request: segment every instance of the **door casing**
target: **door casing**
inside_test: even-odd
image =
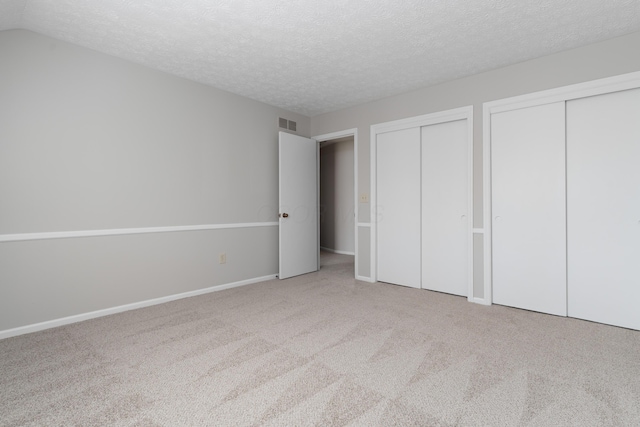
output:
[[[354,236],[355,248],[354,277],[359,280],[367,281],[371,281],[369,277],[362,276],[358,274],[359,258],[359,252],[358,231],[359,227],[364,226],[359,221],[359,206],[358,183],[358,132],[357,128],[350,129],[314,136],[311,138],[317,141],[318,151],[320,143],[336,139],[353,136],[354,152],[354,175],[353,179],[354,193],[354,211],[355,219]],[[318,224],[318,246],[320,243],[320,227]],[[319,176],[320,168],[318,155],[317,171]],[[318,204],[319,207],[319,187],[317,192]],[[319,177],[318,175],[318,184],[319,182]]]

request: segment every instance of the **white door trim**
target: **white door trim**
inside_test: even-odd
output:
[[[371,189],[370,193],[371,223],[370,255],[371,281],[377,281],[377,226],[378,218],[376,194],[377,190],[377,156],[376,143],[378,134],[411,128],[419,127],[460,120],[467,120],[468,158],[468,204],[469,208],[468,227],[468,300],[472,302],[477,302],[473,297],[473,173],[473,105],[414,117],[387,122],[371,125],[370,136],[370,173]]]
[[[640,71],[547,90],[488,102],[483,104],[483,196],[484,240],[484,298],[475,301],[489,306],[492,302],[492,239],[491,220],[492,216],[491,203],[491,114],[556,102],[565,101],[636,88],[640,87]]]
[[[355,250],[354,267],[354,276],[357,280],[372,281],[370,277],[361,276],[358,274],[359,256],[358,230],[359,226],[359,218],[358,175],[358,128],[352,128],[350,129],[324,134],[311,137],[319,144],[322,142],[345,137],[353,136],[354,142],[354,176],[353,180],[354,190],[354,214],[355,218],[354,223],[354,246]]]

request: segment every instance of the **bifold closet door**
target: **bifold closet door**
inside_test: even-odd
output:
[[[492,239],[493,303],[553,314],[566,316],[566,246],[565,143],[565,102],[544,105],[496,113],[491,115]]]
[[[420,284],[420,164],[420,128],[416,127],[408,129],[378,134],[376,142],[377,158],[376,170],[377,182],[377,280],[385,282],[419,288]]]
[[[464,296],[468,295],[468,262],[469,222],[468,189],[469,185],[468,146],[467,124],[466,119],[421,127],[422,161],[422,288]]]
[[[568,261],[568,316],[640,330],[640,88],[575,100],[567,101],[567,159]]]

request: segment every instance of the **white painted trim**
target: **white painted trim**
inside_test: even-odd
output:
[[[580,83],[547,90],[522,95],[489,102],[483,104],[483,109],[487,107],[490,114],[546,104],[565,101],[636,88],[640,86],[640,71],[616,76]]]
[[[356,279],[362,281],[370,283],[375,283],[377,282],[370,277],[364,276],[358,276],[360,275],[356,276]]]
[[[354,143],[354,176],[353,180],[354,192],[354,222],[356,225],[353,230],[354,234],[354,277],[359,277],[358,271],[359,265],[359,230],[357,225],[359,217],[359,189],[358,170],[359,166],[358,159],[358,133],[357,128],[349,130],[353,132]]]
[[[467,126],[467,147],[468,163],[467,167],[468,175],[468,200],[467,233],[468,279],[468,293],[467,298],[469,302],[475,302],[474,295],[474,254],[473,250],[474,246],[473,230],[474,218],[474,206],[473,201],[474,185],[474,153],[473,134],[474,130],[473,115],[473,106],[468,106],[458,110],[466,114]]]
[[[491,151],[490,147],[491,143],[491,115],[490,108],[485,104],[483,104],[483,219],[484,223],[483,254],[484,273],[483,282],[483,293],[482,304],[488,305],[492,305],[492,211],[491,206],[492,202],[491,193]]]
[[[484,234],[485,232],[483,228],[473,228],[472,233],[475,234]]]
[[[640,88],[640,71],[626,74],[566,86],[489,102],[483,104],[483,189],[484,243],[484,302],[480,302],[489,306],[492,302],[492,239],[491,220],[492,216],[491,205],[491,114],[552,103],[566,101],[631,89]]]
[[[368,223],[360,222],[356,224],[358,225],[356,226],[361,227],[371,227],[371,223]]]
[[[125,235],[136,234],[180,232],[210,230],[244,228],[263,227],[278,226],[278,222],[260,222],[256,223],[241,223],[219,224],[196,225],[136,228],[114,229],[91,230],[52,232],[10,234],[0,235],[0,243],[23,241],[52,239],[75,238]]]
[[[321,142],[346,137],[354,135],[354,137],[357,133],[357,128],[354,128],[345,130],[334,132],[311,137],[319,142]]]
[[[482,305],[491,305],[491,302],[483,298],[479,298],[475,297],[471,300],[471,302]]]
[[[321,172],[320,165],[320,142],[316,140],[311,139],[315,141],[316,147],[316,216],[317,232],[316,239],[318,247],[317,250],[317,268],[316,272],[320,270],[321,263],[320,254],[321,231],[320,210],[320,176]]]
[[[465,119],[469,118],[469,111],[472,111],[473,106],[467,106],[454,109],[437,112],[414,117],[375,124],[371,126],[372,132],[375,130],[375,134],[379,134],[394,131],[417,127],[425,126],[453,121]]]
[[[473,105],[409,118],[371,125],[370,130],[370,173],[371,191],[370,195],[371,211],[371,223],[366,226],[371,227],[371,247],[370,254],[371,282],[377,281],[377,196],[377,134],[401,130],[409,128],[426,126],[460,120],[467,120],[468,158],[469,177],[468,182],[468,205],[469,209],[468,222],[468,246],[469,250],[468,261],[468,300],[476,302],[473,296],[473,181]]]
[[[0,339],[3,339],[44,330],[65,325],[132,310],[170,302],[176,300],[247,285],[277,279],[277,275],[275,274],[225,284],[217,285],[207,288],[138,302],[95,311],[66,317],[11,329],[0,331]]]
[[[359,243],[358,245],[359,234],[358,230],[359,224],[357,221],[359,217],[359,199],[358,164],[358,128],[353,128],[345,130],[329,133],[313,137],[311,137],[319,143],[326,141],[346,137],[353,136],[354,152],[354,174],[353,178],[354,192],[354,214],[356,225],[354,228],[354,242],[355,252],[353,255],[355,256],[354,263],[354,277],[359,280],[358,269],[359,261]]]
[[[370,130],[370,192],[369,196],[370,208],[370,221],[369,225],[370,229],[370,280],[377,283],[377,223],[378,221],[377,206],[377,129],[375,125],[371,125]]]
[[[325,251],[328,252],[344,255],[346,255],[355,256],[355,252],[343,251],[320,246],[320,249]]]

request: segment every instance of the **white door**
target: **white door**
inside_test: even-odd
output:
[[[377,157],[377,233],[377,279],[384,282],[420,288],[420,225],[420,127],[378,134],[376,143]]]
[[[492,233],[493,303],[553,314],[566,316],[566,273],[565,108],[564,102],[550,104],[491,114]]]
[[[280,131],[279,139],[279,278],[283,279],[311,272],[318,270],[318,220],[317,145],[315,140],[286,133]]]
[[[567,102],[567,159],[568,259],[568,316],[640,330],[640,88],[575,100]]]
[[[466,120],[460,120],[422,127],[422,288],[463,296],[467,296],[469,292],[468,263],[468,253],[470,233],[470,219],[468,202],[469,192],[468,141]]]

